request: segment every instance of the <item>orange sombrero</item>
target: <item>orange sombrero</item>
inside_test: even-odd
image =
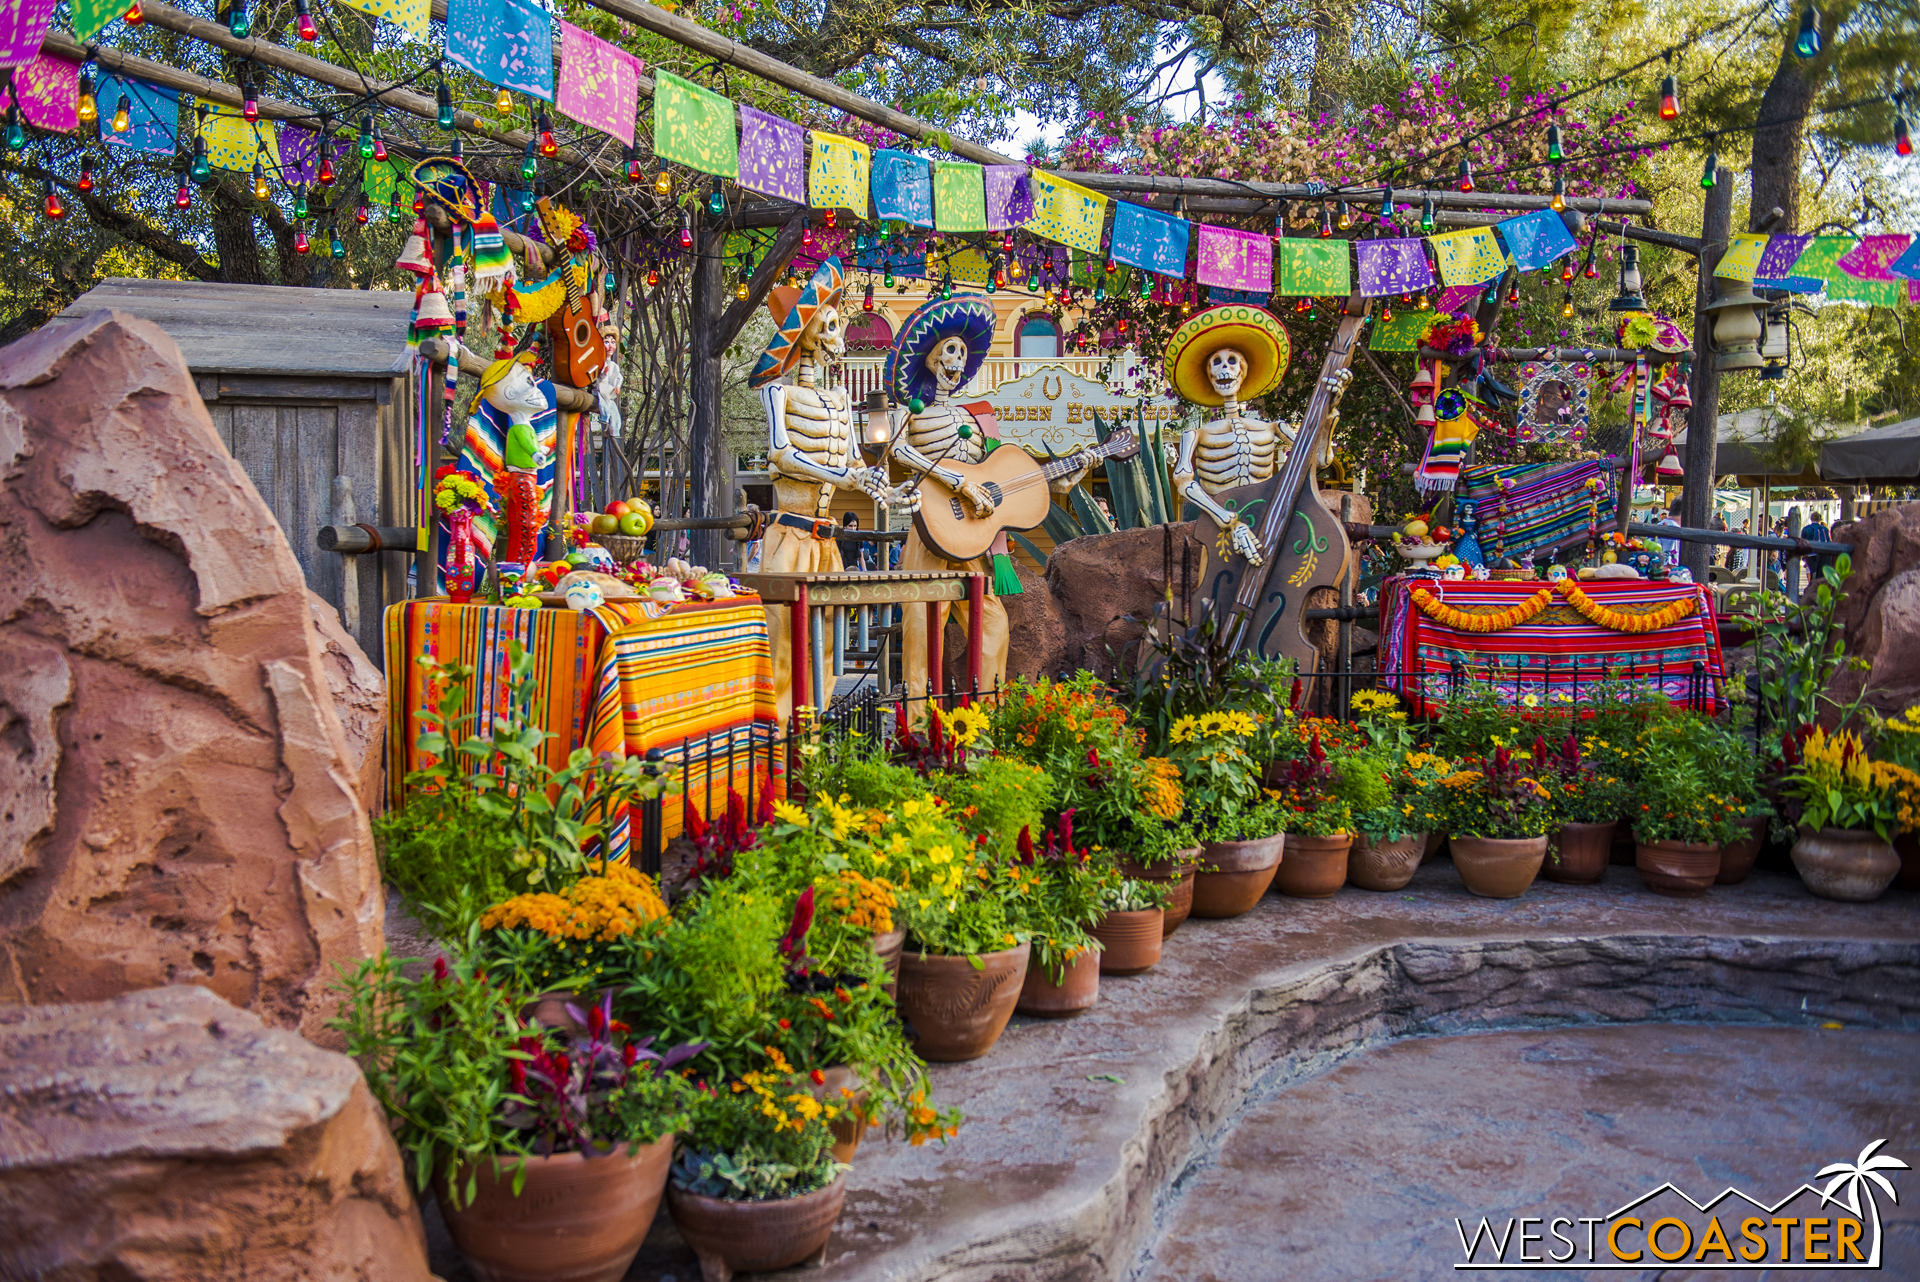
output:
[[[839,306],[847,282],[838,257],[829,257],[819,265],[803,287],[777,286],[770,291],[767,301],[768,309],[775,319],[776,333],[748,377],[749,387],[759,388],[780,378],[798,362],[800,351],[798,345],[807,328],[824,308]]]
[[[1191,317],[1171,337],[1165,351],[1165,372],[1171,387],[1190,403],[1214,407],[1225,403],[1206,376],[1209,358],[1222,348],[1231,347],[1240,351],[1249,363],[1249,373],[1238,394],[1241,401],[1250,401],[1272,390],[1284,376],[1290,361],[1290,339],[1278,320],[1267,310],[1248,304],[1226,304],[1209,308]]]

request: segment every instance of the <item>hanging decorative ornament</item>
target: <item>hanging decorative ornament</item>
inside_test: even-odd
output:
[[[654,185],[657,195],[664,197],[670,196],[672,191],[672,177],[665,161],[660,161]]]
[[[442,75],[438,84],[436,94],[437,109],[436,120],[438,127],[445,132],[454,131],[456,120],[450,89]],[[304,6],[305,0],[298,0]]]
[[[1564,211],[1566,207],[1565,195],[1566,187],[1564,176],[1560,171],[1556,170],[1553,178],[1552,193],[1550,201],[1550,208],[1557,212]]]
[[[83,126],[96,124],[98,120],[98,111],[93,77],[90,70],[82,73],[79,79],[76,109],[77,122]]]
[[[310,11],[309,0],[295,0],[296,23],[299,40],[310,43],[317,41],[318,30]]]
[[[626,150],[626,177],[629,184],[637,184],[644,181],[644,172],[635,147],[630,144]]]
[[[369,206],[364,199],[357,204],[355,218],[357,224],[364,226],[370,221],[371,213]]]
[[[309,216],[309,205],[306,184],[302,184],[296,188],[295,198],[293,206],[293,214],[296,219],[303,219]]]
[[[646,283],[649,288],[657,287],[660,282],[660,274],[657,268],[650,268],[647,274]]]
[[[550,116],[543,107],[538,114],[538,136],[539,151],[542,156],[550,159],[557,156],[558,147],[551,125]]]
[[[296,228],[294,240],[294,249],[297,254],[304,255],[310,252],[310,243],[308,237],[303,228]]]
[[[196,137],[189,173],[195,185],[204,186],[212,180],[212,172],[208,152],[207,139],[203,135]]]
[[[83,161],[76,187],[81,194],[91,193],[94,189],[95,185],[91,168],[88,162]]]
[[[1710,189],[1716,186],[1718,165],[1718,159],[1715,147],[1716,139],[1709,138],[1709,149],[1704,162],[1700,182],[1701,189]]]
[[[372,159],[374,152],[372,129],[372,117],[368,113],[363,119],[357,142],[357,148],[362,159]]]
[[[1337,227],[1342,230],[1351,229],[1353,221],[1348,203],[1342,200],[1338,205],[1338,216],[1336,222]]]
[[[1470,193],[1475,190],[1471,159],[1464,157],[1458,162],[1457,189],[1463,193]]]
[[[1323,205],[1320,211],[1319,231],[1318,233],[1321,238],[1332,238],[1333,230],[1330,211]]]
[[[1805,61],[1816,57],[1822,49],[1821,14],[1815,6],[1809,4],[1802,13],[1794,49],[1797,57]]]
[[[512,114],[514,107],[512,96],[509,90],[503,87],[498,89],[494,104],[497,113],[504,116]]]
[[[5,139],[8,150],[15,152],[24,150],[27,140],[17,104],[10,103],[5,113]]]
[[[870,313],[875,310],[874,295],[874,286],[870,275],[866,282],[862,306],[864,312]]]
[[[255,199],[263,202],[269,199],[271,193],[267,183],[262,163],[256,158],[252,171],[252,190]]]
[[[694,246],[694,239],[690,221],[690,215],[683,212],[683,219],[678,238],[679,247],[684,251],[691,251]]]
[[[837,228],[837,210],[831,209],[825,210],[824,219],[825,225],[827,229],[831,230]]]
[[[1658,110],[1658,115],[1662,120],[1671,121],[1678,118],[1681,113],[1677,95],[1677,80],[1672,74],[1666,74],[1661,83]]]
[[[1547,158],[1549,162],[1560,163],[1565,159],[1561,129],[1557,123],[1550,123],[1547,132]]]
[[[535,142],[530,139],[525,146],[522,163],[520,167],[520,175],[523,181],[532,182],[538,175],[538,164],[535,154]]]
[[[335,172],[330,158],[323,154],[320,159],[316,175],[318,184],[323,187],[331,187],[336,178]]]
[[[58,222],[65,218],[67,211],[50,180],[43,180],[44,200],[44,212],[48,220]]]
[[[707,201],[707,207],[709,214],[715,218],[725,217],[726,209],[723,182],[719,177],[714,177]]]
[[[129,108],[126,99],[123,95],[112,119],[111,125],[114,132],[121,134],[129,133],[131,125]]]
[[[1421,217],[1421,226],[1423,233],[1431,233],[1435,225],[1435,204],[1430,195],[1423,202]]]
[[[406,215],[399,187],[396,185],[391,197],[387,215],[389,223],[398,224],[404,222]]]
[[[1393,186],[1389,183],[1383,188],[1381,204],[1378,213],[1381,220],[1389,220],[1393,217],[1395,200]]]

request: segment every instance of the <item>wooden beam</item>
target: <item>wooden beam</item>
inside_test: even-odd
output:
[[[1594,222],[1599,229],[1612,235],[1622,235],[1627,238],[1678,250],[1697,257],[1702,253],[1702,239],[1640,226],[1620,220],[1596,218]],[[1721,252],[1726,247],[1722,243]]]
[[[734,341],[756,308],[763,304],[767,295],[797,252],[807,227],[806,217],[803,213],[789,221],[777,236],[749,280],[747,298],[734,300],[719,316],[714,323],[716,350],[724,351]]]
[[[84,63],[90,58],[109,71],[239,108],[244,105],[244,99],[238,87],[148,59],[126,54],[110,47],[94,46],[91,50],[62,33],[48,32],[43,46],[46,51],[64,59]],[[256,98],[263,119],[292,119],[311,118],[315,113],[309,108],[267,97]]]
[[[689,368],[692,416],[689,426],[689,515],[696,518],[717,517],[732,511],[731,471],[725,443],[722,400],[722,360],[726,345],[719,340],[718,323],[726,307],[721,267],[727,232],[725,222],[711,219],[703,210],[695,218],[696,257],[692,265],[689,316]],[[726,539],[715,531],[690,531],[689,550],[692,562],[720,570]]]

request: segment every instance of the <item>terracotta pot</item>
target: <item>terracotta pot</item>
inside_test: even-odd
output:
[[[985,969],[976,969],[966,956],[924,955],[910,949],[902,954],[897,1006],[916,1034],[915,1050],[923,1059],[935,1062],[961,1062],[985,1055],[1008,1024],[1021,992],[1029,960],[1030,944],[1022,943],[1015,948],[979,955]]]
[[[1276,870],[1272,886],[1281,893],[1293,897],[1330,898],[1346,883],[1349,855],[1354,840],[1351,834],[1343,833],[1335,836],[1291,836],[1287,842],[1286,855]]]
[[[1349,884],[1372,891],[1396,891],[1407,885],[1422,862],[1430,833],[1413,833],[1377,839],[1361,834],[1355,837],[1348,857],[1346,877]]]
[[[796,1197],[764,1202],[738,1202],[701,1196],[670,1185],[667,1191],[668,1210],[681,1235],[698,1256],[704,1282],[730,1282],[736,1272],[766,1272],[807,1262],[816,1266],[824,1262],[825,1251],[844,1202],[846,1177],[843,1173],[828,1187]]]
[[[846,1065],[835,1065],[822,1070],[825,1081],[817,1084],[808,1082],[807,1088],[815,1098],[845,1110],[842,1115],[829,1123],[835,1138],[833,1152],[836,1161],[851,1163],[866,1129],[865,1106],[869,1098],[853,1068]],[[842,1091],[853,1091],[851,1100]]]
[[[1900,859],[1891,844],[1883,841],[1873,831],[1824,828],[1815,831],[1803,828],[1791,851],[1792,862],[1809,890],[1817,896],[1849,902],[1868,902],[1881,896],[1901,869]]]
[[[1446,840],[1446,833],[1436,831],[1426,834],[1425,844],[1421,858],[1422,863],[1432,859],[1439,851]]]
[[[1714,843],[1691,843],[1675,841],[1649,842],[1636,839],[1636,863],[1649,890],[1675,897],[1692,897],[1704,894],[1714,882],[1720,867],[1720,847]]]
[[[1179,850],[1174,861],[1149,867],[1123,857],[1115,861],[1123,876],[1138,880],[1150,880],[1169,886],[1170,895],[1164,909],[1165,917],[1162,924],[1162,938],[1170,936],[1179,925],[1187,919],[1192,909],[1195,865],[1202,847],[1193,847]]]
[[[891,978],[883,987],[890,997],[897,997],[897,985],[900,962],[905,940],[905,928],[900,928],[889,932],[873,934],[872,949],[885,966]]]
[[[1247,841],[1205,843],[1195,874],[1192,913],[1194,917],[1219,919],[1237,917],[1252,909],[1271,884],[1281,864],[1285,834],[1277,834],[1271,837]]]
[[[1614,834],[1618,821],[1610,821],[1603,823],[1564,823],[1553,836],[1553,843],[1558,859],[1549,858],[1543,866],[1543,875],[1550,881],[1568,884],[1593,884],[1602,880],[1609,865]]]
[[[1104,946],[1100,956],[1100,972],[1107,975],[1128,975],[1140,973],[1157,964],[1161,958],[1164,935],[1162,909],[1153,909],[1109,912],[1089,931]],[[1191,903],[1191,877],[1186,882]]]
[[[501,1161],[497,1176],[491,1161],[454,1171],[450,1184],[463,1192],[470,1174],[476,1182],[475,1200],[455,1209],[446,1176],[436,1179],[436,1193],[447,1228],[480,1282],[614,1282],[623,1277],[647,1234],[665,1186],[673,1148],[671,1134],[629,1156],[623,1147],[604,1157],[588,1159],[577,1153]],[[518,1197],[512,1188],[519,1162],[526,1162],[525,1182]]]
[[[1739,884],[1750,874],[1765,839],[1769,821],[1765,817],[1735,821],[1745,834],[1742,838],[1721,848],[1721,863],[1714,884],[1725,885]]]
[[[1904,890],[1920,890],[1920,833],[1906,832],[1897,837],[1894,845],[1901,864],[1896,883]]]
[[[1063,967],[1060,984],[1053,983],[1045,966],[1036,961],[1030,962],[1019,994],[1016,1011],[1021,1014],[1045,1018],[1060,1018],[1080,1013],[1096,1003],[1101,965],[1100,954],[1097,949],[1088,949]]]
[[[1522,895],[1538,875],[1546,855],[1547,837],[1508,839],[1469,838],[1456,834],[1449,838],[1453,862],[1468,890],[1479,896],[1495,898],[1514,898]]]

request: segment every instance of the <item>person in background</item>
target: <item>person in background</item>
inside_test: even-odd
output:
[[[1799,537],[1804,540],[1813,541],[1827,541],[1830,537],[1830,532],[1819,511],[1810,511],[1808,521],[1799,532]],[[1809,572],[1813,575],[1820,575],[1828,564],[1832,564],[1832,558],[1824,555],[1818,555],[1809,559]]]
[[[1675,500],[1664,514],[1655,510],[1655,524],[1679,526],[1681,523],[1679,514],[1681,507],[1680,500]],[[1659,538],[1658,542],[1669,565],[1678,565],[1680,556],[1680,544],[1678,539]]]
[[[861,527],[857,513],[849,511],[843,515],[842,526],[843,532],[837,539],[843,564],[847,570],[867,571],[874,568],[874,545],[872,541],[849,536],[845,531],[859,532]]]
[[[1728,563],[1729,568],[1737,572],[1745,571],[1748,559],[1748,549],[1741,547],[1729,548]],[[1750,531],[1751,520],[1743,520],[1740,524],[1738,532],[1747,535]]]
[[[1729,525],[1723,512],[1716,508],[1708,527],[1719,534],[1729,532]],[[1728,549],[1722,545],[1716,545],[1711,549],[1710,564],[1717,566],[1725,565]]]

